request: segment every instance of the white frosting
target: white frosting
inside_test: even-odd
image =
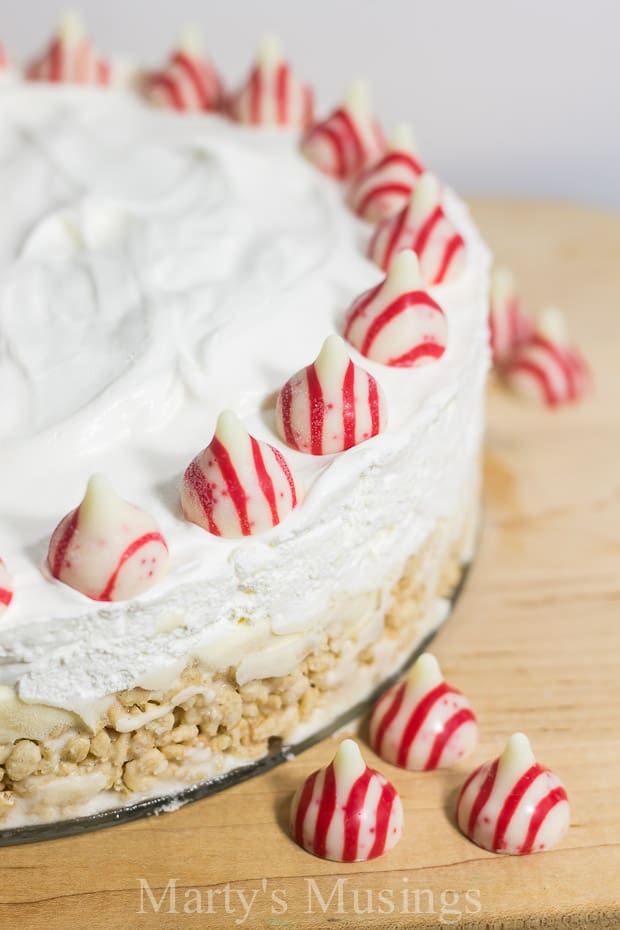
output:
[[[313,361],[326,335],[339,330],[352,299],[383,277],[364,255],[371,230],[345,207],[341,188],[298,155],[295,134],[285,130],[247,129],[213,116],[190,116],[151,110],[125,91],[13,85],[0,92],[0,185],[3,192],[3,220],[0,230],[0,554],[11,568],[17,594],[0,623],[0,685],[14,686],[22,700],[79,711],[106,695],[159,673],[175,675],[187,655],[209,656],[223,636],[233,638],[242,617],[278,636],[307,631],[337,598],[383,588],[400,574],[406,558],[422,544],[442,516],[450,514],[480,449],[483,414],[483,387],[488,365],[487,296],[489,257],[460,201],[447,192],[447,211],[468,242],[468,268],[459,281],[430,289],[449,317],[450,341],[442,360],[420,370],[398,370],[371,363],[352,350],[352,358],[376,376],[387,397],[389,424],[386,432],[338,456],[312,457],[286,448],[275,435],[273,412],[275,393],[294,371]],[[49,537],[61,517],[79,503],[90,473],[102,470],[122,495],[153,514],[170,546],[170,573],[161,584],[131,601],[102,606],[52,578],[44,563]],[[279,447],[307,489],[303,503],[272,530],[253,538],[218,539],[182,519],[178,490],[183,470],[210,439],[221,409],[234,409],[252,434]]]

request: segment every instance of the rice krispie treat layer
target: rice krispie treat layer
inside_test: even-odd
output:
[[[409,559],[402,575],[393,587],[387,608],[383,594],[376,591],[375,610],[358,626],[333,622],[325,631],[325,645],[306,656],[293,671],[281,677],[256,679],[239,686],[234,667],[215,673],[206,671],[196,662],[189,662],[175,686],[164,692],[136,688],[118,693],[94,732],[82,727],[67,727],[44,740],[21,739],[0,745],[0,827],[6,828],[84,815],[168,793],[222,773],[267,754],[270,739],[281,740],[285,745],[311,734],[367,695],[446,617],[450,598],[471,555],[477,510],[471,507],[456,520],[443,522],[420,550]]]

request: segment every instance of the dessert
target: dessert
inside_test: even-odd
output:
[[[360,87],[335,116],[300,139],[299,126],[242,126],[226,112],[154,106],[133,86],[71,85],[16,79],[0,91],[0,177],[6,194],[0,244],[1,335],[0,342],[0,551],[11,571],[14,595],[0,622],[0,829],[88,814],[175,792],[267,756],[271,740],[287,747],[330,724],[393,674],[445,618],[476,534],[485,383],[489,364],[487,317],[489,256],[462,202],[447,188],[420,177],[414,195],[441,212],[441,228],[460,238],[459,274],[444,283],[422,254],[423,291],[433,312],[437,358],[424,367],[393,364],[418,346],[417,310],[398,322],[395,353],[360,355],[356,327],[342,340],[347,312],[361,293],[379,287],[373,314],[391,297],[384,273],[366,255],[374,227],[349,209],[346,186],[325,171],[347,179],[382,155],[384,141]],[[71,517],[92,475],[102,473],[121,498],[97,478],[74,519],[84,536],[67,538]],[[238,478],[228,485],[214,454],[214,435]],[[397,260],[395,275],[407,270],[406,293],[415,277],[412,257]],[[149,549],[145,549],[125,554],[147,536]],[[102,543],[96,560],[81,561]]]
[[[492,270],[490,289],[490,305],[489,320],[490,338],[494,364],[500,366],[511,358],[517,350],[523,346],[532,335],[532,321],[524,307],[516,289],[514,277],[510,271],[504,267],[496,266]]]
[[[478,731],[477,722],[469,701],[462,693],[445,682],[436,659],[428,652],[419,657],[404,681],[388,689],[373,707],[369,723],[369,737],[372,748],[385,761],[410,770],[429,770],[441,767],[448,767],[471,753],[477,744]]]
[[[102,475],[94,475],[89,480],[85,495],[80,505],[63,518],[52,535],[48,552],[48,564],[53,577],[92,599],[99,601],[126,601],[142,593],[160,581],[167,574],[169,556],[167,544],[157,524],[149,514],[119,497]]]
[[[515,733],[510,737],[501,756],[480,766],[471,774],[462,787],[457,804],[457,821],[462,832],[476,844],[492,852],[519,855],[542,851],[555,846],[565,835],[569,827],[570,813],[566,791],[556,775],[536,761],[527,737],[521,733]]]
[[[291,377],[279,393],[276,405],[276,428],[281,438],[292,448],[314,455],[325,455],[342,452],[379,434],[387,426],[387,407],[385,398],[374,377],[352,361],[343,340],[334,334],[326,339],[316,360]]]
[[[229,537],[247,536],[265,531],[277,525],[298,503],[301,496],[300,491],[282,453],[276,448],[249,435],[234,413],[226,410],[218,419],[214,435],[209,445],[188,465],[181,487],[181,502],[186,518],[214,535]]]
[[[108,85],[111,79],[111,71],[109,62],[101,56],[89,38],[85,35],[80,19],[71,12],[63,16],[59,24],[58,31],[43,54],[31,63],[27,71],[28,80],[65,83]]]
[[[272,125],[306,127],[311,123],[313,115],[313,96],[312,89],[301,81],[283,58],[278,40],[271,35],[264,38],[259,49],[258,59],[245,82],[230,100],[228,110],[231,116],[239,122],[254,125]]]
[[[5,564],[1,558],[0,560],[0,616],[8,609],[13,599],[13,583],[9,572]]]
[[[348,313],[344,330],[345,337],[363,355],[377,362],[396,367],[409,367],[426,364],[441,357],[445,353],[448,337],[448,327],[445,313],[423,286],[417,256],[412,250],[406,249],[396,255],[383,282],[364,293],[355,300]]]
[[[570,340],[562,314],[557,308],[550,307],[542,311],[534,325],[532,335],[509,358],[502,373],[505,382],[514,393],[527,400],[535,401],[547,406],[554,407],[578,401],[584,395],[588,381],[588,371],[586,363],[576,346]]]
[[[395,131],[391,138],[385,153],[368,168],[360,173],[351,183],[348,199],[351,208],[361,217],[373,223],[377,223],[400,211],[410,199],[419,178],[425,172],[416,155],[416,147],[411,130],[407,125],[400,125]]]
[[[368,88],[363,81],[358,80],[350,87],[341,106],[334,111],[325,119],[311,126],[302,143],[302,150],[306,157],[321,171],[339,179],[350,179],[376,159],[384,150],[385,144],[383,133],[373,114]]]
[[[178,45],[163,69],[147,75],[144,81],[144,93],[147,99],[155,105],[180,111],[214,111],[221,107],[224,99],[224,91],[222,82],[216,70],[204,52],[201,37],[194,29],[188,29],[183,35]]]
[[[393,785],[380,773],[367,766],[355,741],[347,738],[340,745],[333,760],[326,768],[315,771],[301,785],[293,799],[290,818],[293,839],[305,850],[321,858],[342,862],[368,861],[383,854],[396,845],[403,833],[403,812],[401,800]]]
[[[427,172],[419,180],[409,200],[400,212],[378,224],[369,244],[368,254],[384,271],[388,269],[395,255],[403,249],[412,249],[417,254],[423,279],[430,285],[454,281],[463,273],[466,262],[464,238],[444,211],[439,183],[435,176]]]

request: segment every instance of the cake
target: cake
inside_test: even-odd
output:
[[[389,146],[360,83],[330,115],[314,117],[312,93],[269,40],[242,86],[228,90],[193,34],[159,71],[120,80],[113,65],[70,23],[30,70],[0,88],[0,176],[4,193],[0,275],[0,830],[98,813],[217,778],[324,729],[401,667],[447,616],[451,595],[472,555],[478,514],[485,383],[489,365],[488,294],[490,257],[463,203],[414,157],[410,133],[398,132]]]

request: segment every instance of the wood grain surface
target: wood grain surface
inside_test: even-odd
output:
[[[340,866],[315,859],[297,848],[288,837],[286,823],[291,794],[305,775],[331,758],[336,740],[330,740],[267,775],[174,813],[70,839],[0,850],[0,928],[117,930],[251,927],[255,928],[476,927],[501,928],[620,927],[620,217],[564,205],[516,202],[478,202],[474,212],[497,257],[512,266],[534,308],[552,300],[566,309],[575,335],[592,361],[596,392],[580,407],[553,413],[524,406],[491,384],[485,463],[485,517],[480,549],[464,595],[433,646],[448,679],[466,691],[479,715],[482,739],[474,757],[455,770],[413,774],[380,764],[402,794],[406,816],[406,834],[395,850],[374,863]],[[454,800],[466,770],[499,752],[505,738],[517,728],[528,732],[539,759],[557,771],[569,789],[573,826],[560,848],[524,858],[494,856],[470,844],[454,826]]]

